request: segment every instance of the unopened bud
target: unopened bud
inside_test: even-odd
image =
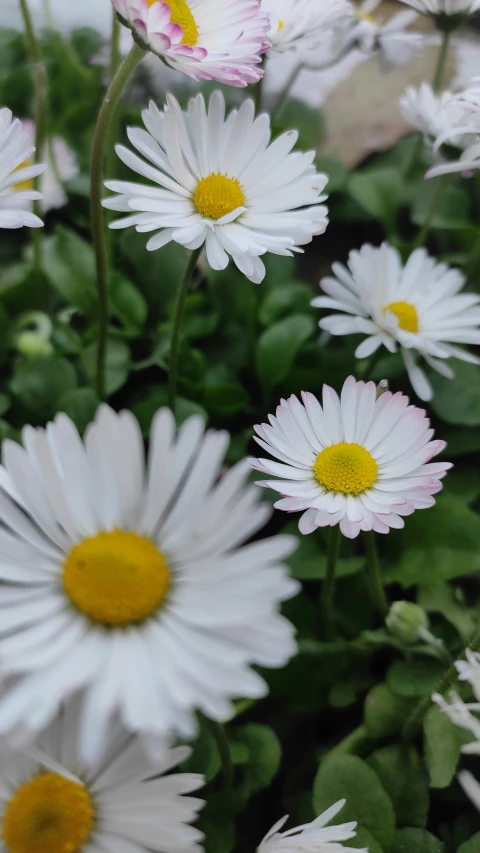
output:
[[[389,390],[389,385],[388,380],[384,379],[378,383],[377,388],[377,395],[376,393],[377,400],[383,394]]]
[[[415,603],[404,601],[397,601],[391,607],[388,615],[386,618],[386,626],[391,633],[403,642],[407,644],[413,644],[420,640],[425,638],[429,624],[427,615],[423,609]]]
[[[43,358],[51,356],[54,352],[54,349],[50,341],[39,336],[34,332],[23,332],[17,336],[16,343],[16,349],[23,355],[28,358]]]

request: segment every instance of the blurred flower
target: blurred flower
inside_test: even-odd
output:
[[[357,358],[365,358],[371,355],[382,345],[392,353],[400,347],[406,369],[415,392],[423,400],[431,400],[433,393],[431,385],[424,372],[416,363],[413,352],[417,351],[428,365],[447,378],[454,378],[454,371],[443,361],[453,357],[476,364],[480,363],[480,358],[455,344],[480,344],[480,295],[460,292],[465,282],[463,274],[457,269],[438,263],[422,248],[413,251],[404,268],[398,251],[385,242],[380,248],[365,244],[359,251],[355,250],[349,253],[348,268],[336,263],[332,268],[335,277],[324,277],[319,284],[327,295],[315,298],[311,305],[340,312],[323,317],[319,322],[319,327],[335,335],[362,334],[367,336],[358,346],[355,353]]]
[[[21,121],[12,117],[12,111],[3,107],[0,111],[0,228],[16,229],[23,226],[34,227],[42,227],[43,221],[31,212],[23,209],[25,201],[29,201],[42,198],[42,194],[31,187],[31,180],[46,170],[47,164],[33,164],[33,155],[35,151],[35,146],[30,144],[29,134],[23,129]]]
[[[328,385],[323,387],[323,408],[313,394],[302,392],[303,406],[295,395],[281,402],[275,416],[269,416],[270,423],[255,427],[257,444],[281,461],[277,462],[264,458],[250,460],[254,469],[275,478],[259,481],[259,485],[278,491],[282,496],[274,507],[290,512],[303,511],[298,528],[304,535],[319,527],[339,525],[343,535],[354,539],[362,530],[388,533],[390,529],[404,527],[403,516],[435,505],[432,495],[442,489],[440,480],[451,466],[448,462],[427,463],[445,448],[445,441],[431,441],[433,432],[423,410],[410,405],[407,396],[386,392],[377,399],[375,382],[357,382],[351,375],[344,384],[340,399]]]
[[[269,116],[265,113],[255,118],[254,103],[248,99],[225,120],[225,102],[221,92],[214,92],[207,110],[202,94],[191,100],[186,113],[172,96],[167,96],[167,105],[163,113],[152,103],[142,116],[146,129],[128,129],[130,143],[146,158],[141,158],[123,146],[117,146],[117,154],[126,165],[152,182],[148,185],[108,180],[104,186],[118,194],[103,202],[105,207],[130,215],[113,222],[110,227],[122,228],[134,225],[139,232],[156,232],[146,245],[149,251],[157,250],[172,240],[190,249],[196,249],[205,244],[208,263],[214,269],[225,269],[231,257],[241,272],[254,282],[263,281],[265,268],[260,256],[268,252],[285,256],[301,251],[300,246],[311,242],[313,235],[324,233],[328,220],[322,192],[327,182],[327,176],[317,173],[314,166],[315,152],[291,153],[298,137],[297,131],[289,131],[270,144],[271,133]]]
[[[480,811],[480,784],[470,772],[466,771],[463,771],[458,774],[457,778],[464,791],[470,799],[474,806]]]
[[[385,72],[397,67],[402,67],[410,63],[424,48],[425,40],[422,34],[415,32],[408,31],[407,27],[418,17],[415,12],[407,11],[398,12],[386,21],[376,17],[372,14],[383,0],[364,0],[360,3],[355,3],[354,8],[355,21],[353,26],[346,27],[343,36],[344,44],[359,48],[363,53],[370,54],[376,53],[381,72]]]
[[[115,850],[122,851],[176,853],[201,853],[202,833],[191,825],[204,801],[183,795],[196,790],[204,784],[203,776],[190,773],[165,774],[190,754],[189,747],[168,748],[160,761],[148,756],[140,743],[116,723],[109,732],[104,752],[106,757],[87,767],[77,747],[80,708],[77,700],[66,707],[31,749],[17,750],[3,745],[0,751],[0,790],[2,850],[20,853],[27,851],[48,851],[52,853],[102,853]]]
[[[423,82],[419,87],[409,86],[400,100],[400,110],[404,118],[416,129],[425,135],[427,144],[432,146],[438,136],[443,133],[467,124],[472,114],[472,110],[457,100],[452,92],[446,90],[440,94],[436,94],[428,83]],[[462,149],[468,147],[475,139],[475,134],[466,133],[450,139],[449,145]]]
[[[281,53],[293,49],[313,49],[317,47],[330,37],[332,28],[345,24],[352,19],[352,5],[346,0],[262,0],[262,10],[268,14],[270,21],[270,30],[268,34],[268,38],[272,46],[272,52]]]
[[[355,837],[357,822],[350,822],[330,827],[326,826],[345,805],[346,799],[341,799],[309,824],[305,824],[283,832],[279,832],[287,820],[288,815],[279,820],[267,834],[257,849],[257,853],[297,853],[341,853],[345,850],[358,850],[362,853],[368,853],[368,849],[347,847],[341,843]]]
[[[45,429],[26,426],[23,431],[24,447],[10,440],[3,441],[0,474],[0,555],[1,601],[0,674],[19,676],[0,701],[0,733],[15,733],[20,725],[26,738],[43,729],[53,718],[63,700],[81,690],[80,754],[82,761],[95,762],[102,751],[112,718],[118,713],[126,728],[160,743],[174,729],[184,737],[196,736],[196,709],[217,721],[233,713],[232,697],[259,698],[267,693],[265,681],[249,666],[282,667],[296,651],[293,626],[278,613],[281,602],[297,593],[297,581],[291,580],[282,561],[296,548],[295,538],[279,535],[241,547],[265,525],[271,511],[254,486],[245,486],[249,466],[243,462],[218,478],[230,437],[225,432],[205,431],[202,417],[191,416],[176,433],[175,420],[169,408],[158,411],[152,425],[148,469],[145,465],[143,440],[138,422],[128,410],[118,414],[103,404],[81,440],[72,420],[60,413]]]
[[[195,79],[213,80],[232,86],[244,86],[256,83],[262,77],[261,56],[269,47],[267,36],[269,25],[268,17],[260,9],[260,0],[201,0],[119,0],[112,0],[113,5],[125,25],[129,27],[140,42],[178,70]]]
[[[452,114],[454,110],[458,110],[458,118],[456,123],[440,132],[435,141],[433,149],[435,153],[443,150],[443,146],[458,146],[460,140],[465,139],[468,144],[464,149],[459,159],[452,162],[446,162],[434,167],[427,172],[426,179],[443,174],[455,172],[461,172],[463,177],[470,177],[471,171],[480,168],[480,83],[479,79],[474,79],[465,89],[454,95],[449,107]]]
[[[50,148],[46,145],[41,157],[47,162],[47,168],[40,181],[40,190],[43,196],[41,206],[44,213],[52,209],[61,207],[67,203],[67,196],[63,187],[63,183],[71,180],[79,174],[79,168],[75,155],[64,140],[58,137],[52,137]],[[29,120],[23,120],[23,129],[28,135],[30,141],[34,144],[35,138],[35,124]]]
[[[63,0],[28,0],[31,14],[38,30],[48,25],[67,35],[77,28],[90,27],[100,32],[105,38],[109,38],[111,34],[112,21],[111,3],[107,0],[83,0],[79,3],[70,3]],[[10,28],[23,29],[24,25],[18,0],[1,0],[2,20],[2,28]]]
[[[434,16],[444,16],[448,17],[453,16],[466,16],[471,15],[480,9],[480,0],[400,0],[404,3],[413,7],[423,14]]]

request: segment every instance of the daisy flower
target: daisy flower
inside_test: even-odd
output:
[[[421,13],[435,17],[449,17],[458,16],[465,17],[473,14],[480,9],[480,0],[402,0],[402,2],[413,7]]]
[[[201,853],[202,833],[191,825],[204,801],[185,795],[204,785],[203,776],[190,773],[164,774],[188,756],[189,747],[168,748],[162,760],[149,759],[138,741],[115,724],[109,734],[104,758],[90,767],[85,765],[77,748],[79,705],[71,702],[31,749],[19,750],[3,745],[0,752],[1,853],[35,853],[35,851],[89,853],[147,853],[155,850],[164,853]]]
[[[434,153],[442,151],[442,146],[457,146],[459,139],[466,143],[459,159],[435,166],[427,172],[426,179],[443,174],[455,172],[461,172],[464,177],[470,177],[472,171],[480,168],[480,87],[478,79],[474,79],[464,90],[453,96],[450,111],[458,110],[457,121],[450,127],[444,128],[437,137],[434,144]]]
[[[40,191],[42,195],[41,207],[43,212],[62,207],[67,203],[67,196],[63,187],[63,183],[71,180],[79,174],[79,168],[75,155],[64,140],[59,137],[52,137],[50,152],[46,146],[41,158],[47,162],[47,168],[40,181]],[[23,120],[23,127],[33,146],[35,139],[35,124],[29,120]],[[31,203],[27,201],[25,205],[26,209],[30,209]],[[33,181],[29,180],[29,185],[33,190]]]
[[[427,144],[433,147],[436,138],[444,133],[448,134],[460,127],[465,127],[472,118],[473,112],[472,108],[459,101],[452,92],[448,91],[436,94],[428,83],[423,82],[419,87],[409,86],[400,100],[400,111],[405,119],[417,130],[424,134]],[[449,140],[449,145],[463,150],[469,147],[475,140],[476,135],[472,132],[453,135]]]
[[[328,385],[323,387],[323,405],[310,393],[302,392],[303,404],[294,396],[282,401],[274,416],[269,416],[270,423],[255,427],[257,443],[279,461],[263,458],[250,460],[254,469],[275,479],[262,480],[257,484],[278,491],[282,496],[274,507],[291,512],[303,512],[299,524],[300,533],[307,534],[318,528],[340,524],[341,532],[349,538],[356,538],[361,530],[388,533],[390,528],[403,528],[403,517],[432,506],[435,502],[432,496],[442,488],[440,480],[451,466],[446,462],[429,463],[431,459],[445,448],[445,441],[431,441],[433,433],[424,411],[409,404],[408,398],[400,393],[385,392],[377,399],[376,383],[357,382],[351,375],[344,384],[340,398]]]
[[[329,37],[333,28],[351,19],[352,15],[352,5],[346,0],[262,0],[262,10],[268,14],[270,22],[270,30],[268,34],[268,38],[272,46],[272,52],[279,53],[294,49],[305,49],[309,50],[315,48]]]
[[[85,702],[80,725],[81,757],[91,762],[99,753],[112,716],[118,713],[126,729],[161,738],[173,729],[186,738],[196,736],[195,710],[219,721],[233,714],[232,697],[257,697],[267,694],[266,683],[250,666],[282,667],[296,651],[293,626],[278,613],[281,602],[297,593],[298,584],[290,578],[282,561],[297,547],[294,537],[279,536],[242,545],[261,529],[271,512],[254,486],[245,486],[249,464],[238,464],[217,481],[230,437],[225,432],[205,431],[203,420],[196,415],[184,422],[177,435],[171,410],[160,410],[153,421],[147,470],[140,427],[130,411],[117,414],[104,404],[81,440],[72,421],[62,413],[46,429],[26,427],[23,432],[24,447],[7,440],[2,445],[4,467],[0,467],[0,559],[2,635],[0,641],[0,673],[17,676],[0,703],[0,733],[15,731],[21,721],[26,736],[44,728],[67,697],[80,690]]]
[[[333,264],[334,277],[325,277],[320,283],[322,290],[328,295],[315,298],[311,305],[340,312],[321,318],[319,326],[334,335],[362,334],[366,336],[354,352],[358,359],[372,355],[382,345],[392,353],[400,348],[410,381],[417,395],[423,400],[431,400],[433,393],[431,385],[424,372],[417,364],[414,355],[415,350],[434,369],[446,378],[453,378],[455,374],[445,360],[453,357],[473,363],[480,363],[479,358],[456,344],[480,344],[480,295],[460,292],[466,280],[460,271],[438,263],[422,248],[413,251],[404,268],[397,249],[385,243],[380,248],[367,245],[350,253],[347,268],[340,264]]]
[[[46,170],[46,164],[33,164],[33,155],[35,151],[35,146],[30,144],[29,134],[22,128],[22,123],[17,119],[13,120],[12,113],[9,109],[3,107],[0,111],[0,228],[16,229],[23,226],[34,227],[42,227],[43,221],[31,212],[23,209],[25,201],[30,201],[42,198],[42,194],[31,188],[31,180]]]
[[[261,282],[266,274],[261,256],[267,252],[285,256],[301,251],[300,247],[325,231],[328,221],[323,192],[328,178],[316,172],[314,165],[315,152],[301,153],[292,151],[298,137],[297,131],[289,131],[271,143],[270,118],[265,113],[255,118],[254,101],[248,100],[225,119],[225,102],[222,94],[217,91],[211,97],[208,110],[201,94],[190,101],[187,112],[183,112],[173,96],[167,96],[167,105],[163,113],[152,103],[142,116],[146,129],[128,129],[128,138],[144,159],[122,146],[117,146],[117,154],[125,164],[151,183],[141,184],[119,181],[107,181],[105,187],[119,194],[104,201],[104,207],[128,214],[110,225],[115,229],[134,225],[139,232],[156,232],[147,243],[147,250],[156,250],[173,240],[189,249],[197,249],[205,244],[208,263],[215,270],[226,269],[230,255],[238,269],[252,281]]]
[[[269,47],[267,34],[270,27],[268,16],[260,10],[260,0],[162,0],[112,0],[113,5],[124,24],[131,29],[136,39],[174,68],[194,79],[214,80],[232,86],[241,87],[258,82],[263,75],[261,65],[262,55]]]
[[[354,25],[347,29],[344,36],[345,43],[357,47],[364,53],[368,54],[377,53],[380,71],[387,72],[393,68],[406,66],[416,56],[420,53],[424,46],[424,37],[419,33],[408,31],[407,27],[418,17],[415,12],[407,11],[402,11],[393,15],[389,20],[385,21],[373,14],[383,0],[363,0],[363,2],[354,4]]]
[[[284,832],[279,831],[288,819],[288,815],[278,821],[267,834],[257,849],[257,853],[301,853],[341,853],[345,850],[349,851],[358,850],[362,853],[368,853],[367,849],[344,846],[343,842],[355,837],[357,822],[354,821],[334,826],[326,826],[345,805],[346,800],[342,799],[333,805],[311,823],[299,826]]]

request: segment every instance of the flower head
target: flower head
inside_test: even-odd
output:
[[[274,506],[289,512],[303,511],[299,524],[300,532],[307,534],[319,527],[339,525],[342,533],[349,538],[356,538],[361,530],[388,533],[390,528],[403,528],[403,517],[434,505],[433,495],[442,489],[440,480],[451,465],[446,462],[429,462],[446,447],[443,441],[431,441],[433,433],[424,411],[409,404],[408,398],[400,393],[385,392],[378,398],[374,382],[357,382],[351,375],[344,384],[340,397],[326,384],[323,389],[323,405],[310,393],[302,393],[303,404],[294,396],[282,401],[274,416],[269,416],[270,423],[255,427],[257,443],[279,461],[263,458],[250,460],[254,469],[275,478],[260,481],[259,485],[278,491],[282,497]]]
[[[469,132],[457,133],[450,138],[450,132],[467,125],[473,116],[473,109],[465,103],[458,100],[452,92],[448,91],[436,94],[428,83],[423,82],[419,87],[409,86],[400,100],[400,110],[404,118],[415,128],[424,134],[427,144],[432,147],[437,137],[445,133],[449,135],[449,145],[462,150],[468,148],[476,139],[475,133]]]
[[[163,59],[174,68],[195,79],[213,80],[232,86],[241,87],[258,82],[263,75],[261,67],[261,56],[268,48],[267,34],[269,29],[268,16],[260,10],[260,0],[167,0],[111,0],[123,23],[132,30],[136,39]]]
[[[480,0],[403,0],[401,1],[413,7],[420,12],[426,15],[437,16],[464,16],[471,15],[480,9]]]
[[[16,229],[23,226],[34,227],[40,227],[44,224],[41,219],[28,210],[24,210],[25,203],[33,200],[42,198],[42,194],[31,187],[31,180],[46,170],[46,164],[33,164],[32,156],[35,152],[35,146],[31,144],[29,134],[23,128],[19,119],[13,119],[10,109],[4,108],[0,110],[0,228]]]
[[[65,141],[59,137],[52,137],[51,142],[51,151],[49,152],[46,147],[41,158],[46,160],[48,167],[40,180],[40,190],[42,194],[41,207],[43,212],[62,207],[67,203],[67,197],[62,184],[73,179],[79,172],[79,167],[75,155]],[[33,146],[35,138],[35,126],[33,122],[26,119],[23,123],[23,129],[28,134]],[[26,201],[26,208],[30,209],[31,203]]]
[[[435,177],[442,174],[457,172],[461,172],[464,177],[470,177],[473,170],[480,168],[480,83],[479,79],[473,79],[464,89],[453,96],[449,105],[450,115],[454,116],[456,111],[456,118],[438,134],[434,144],[434,153],[441,152],[444,146],[455,146],[463,149],[459,159],[450,160],[434,167],[427,172],[426,178]]]
[[[344,38],[345,44],[356,46],[364,53],[369,54],[376,53],[381,72],[386,72],[397,67],[402,67],[410,63],[414,57],[418,55],[424,46],[424,38],[420,33],[412,32],[407,29],[417,17],[416,13],[409,11],[404,11],[394,14],[387,22],[373,14],[382,0],[365,0],[354,4],[354,25],[345,27]]]
[[[315,298],[312,303],[316,307],[327,308],[339,312],[321,318],[319,326],[335,335],[361,334],[366,336],[355,352],[357,358],[366,358],[383,345],[392,353],[400,346],[406,369],[414,390],[421,399],[428,400],[432,398],[432,388],[425,374],[415,361],[413,353],[418,352],[428,365],[450,379],[455,375],[445,361],[453,357],[479,364],[479,358],[456,344],[480,344],[480,295],[460,292],[464,284],[464,277],[460,271],[438,263],[423,249],[414,250],[404,268],[397,250],[385,243],[379,248],[366,244],[360,250],[349,253],[348,269],[339,263],[333,266],[334,277],[322,278],[321,287],[327,295]]]
[[[352,18],[352,5],[346,0],[262,0],[262,10],[268,14],[270,21],[270,29],[268,36],[273,52],[280,53],[294,49],[305,49],[309,50],[315,48],[329,37],[331,31],[341,25],[345,25]]]
[[[103,757],[91,766],[85,765],[77,745],[80,707],[78,701],[72,701],[60,714],[32,748],[23,750],[2,746],[0,753],[0,793],[2,850],[14,853],[33,853],[38,850],[53,853],[102,853],[107,850],[172,853],[200,853],[202,833],[191,825],[204,801],[185,795],[204,785],[203,776],[191,773],[165,774],[190,754],[189,747],[168,748],[160,760],[148,756],[138,738],[133,738],[116,722],[109,733]]]
[[[0,733],[15,731],[21,723],[26,735],[40,730],[54,717],[60,703],[79,690],[85,702],[80,725],[81,757],[96,760],[112,717],[118,713],[126,728],[162,739],[173,728],[187,738],[196,735],[195,710],[220,720],[232,714],[232,697],[259,697],[266,693],[265,682],[249,665],[282,667],[295,652],[294,628],[278,613],[280,602],[297,593],[297,583],[290,578],[282,561],[296,546],[295,538],[282,536],[242,545],[264,525],[271,508],[259,502],[257,488],[245,485],[249,466],[242,463],[218,478],[229,440],[227,432],[205,432],[202,419],[193,415],[176,434],[174,417],[168,409],[159,410],[152,425],[149,460],[145,469],[143,442],[137,421],[127,410],[119,414],[102,405],[82,442],[72,421],[62,413],[44,429],[24,428],[24,447],[7,439],[3,444],[0,550],[1,605],[0,674],[16,676],[0,703]]]
[[[360,849],[360,853],[369,853],[366,849],[348,847],[344,846],[343,842],[355,837],[357,822],[350,822],[330,827],[326,826],[345,805],[346,800],[342,799],[333,805],[311,823],[299,826],[284,832],[279,831],[288,819],[288,815],[277,822],[266,835],[257,849],[257,853],[300,853],[342,853],[346,850]]]
[[[225,119],[225,103],[221,92],[214,92],[207,109],[202,95],[190,100],[187,112],[183,112],[174,98],[167,95],[167,105],[163,113],[152,103],[142,115],[146,130],[128,129],[130,143],[143,155],[143,159],[123,146],[117,146],[117,153],[125,164],[151,182],[147,185],[118,181],[107,181],[105,187],[119,194],[104,202],[104,207],[130,214],[113,223],[111,227],[122,228],[133,224],[139,232],[156,232],[147,243],[147,250],[159,249],[172,240],[193,250],[205,244],[207,259],[212,269],[226,269],[230,255],[238,267],[251,281],[260,282],[266,273],[260,256],[268,252],[280,255],[290,255],[312,240],[312,235],[324,233],[327,223],[327,208],[322,204],[327,177],[317,173],[313,164],[315,153],[291,152],[299,135],[291,130],[271,143],[270,119],[265,113],[255,118],[253,101],[248,100]]]

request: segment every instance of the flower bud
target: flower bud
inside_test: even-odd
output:
[[[403,642],[407,644],[412,644],[425,637],[429,624],[427,615],[423,609],[415,603],[404,601],[397,601],[391,607],[388,615],[386,618],[386,626],[391,633]]]
[[[43,358],[51,356],[55,351],[50,341],[43,338],[34,332],[25,331],[18,335],[15,343],[17,351],[28,358]]]

